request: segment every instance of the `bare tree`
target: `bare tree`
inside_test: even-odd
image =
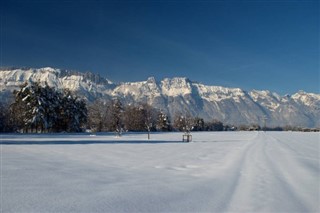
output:
[[[123,127],[123,109],[124,111],[123,105],[119,99],[115,99],[108,105],[107,114],[107,118],[109,121],[110,128],[111,130],[116,132],[117,136],[120,137],[122,133]]]
[[[150,138],[150,132],[154,129],[155,129],[156,124],[157,120],[157,110],[156,110],[151,106],[148,104],[142,104],[140,107],[140,109],[142,112],[144,124],[146,129],[148,133],[148,141]]]
[[[97,132],[106,131],[107,123],[107,103],[100,100],[97,100],[88,106],[88,125],[90,129],[94,132]]]
[[[123,120],[125,129],[129,131],[143,131],[145,130],[144,117],[143,112],[141,107],[133,105],[129,105],[125,107],[125,108],[123,116]]]

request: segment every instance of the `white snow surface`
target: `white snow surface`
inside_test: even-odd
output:
[[[119,138],[111,134],[103,134],[92,136],[86,134],[76,135],[63,134],[41,135],[1,135],[1,212],[169,212],[319,212],[320,173],[319,168],[319,133],[273,132],[213,132],[211,133],[193,133],[193,142],[187,143],[181,142],[182,133],[162,133],[152,134],[149,142],[146,134],[126,134]]]

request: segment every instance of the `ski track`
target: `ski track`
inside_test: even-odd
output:
[[[3,212],[300,212],[320,212],[319,202],[320,200],[319,133],[271,132],[224,132],[220,133],[193,133],[194,143],[176,143],[181,137],[181,133],[152,134],[152,140],[157,143],[147,142],[144,134],[128,134],[117,140],[111,134],[96,136],[93,140],[90,136],[34,135],[35,144],[27,145],[33,136],[26,140],[20,135],[4,135],[1,140],[7,145],[2,145],[2,202],[1,207]],[[62,140],[74,141],[74,144],[58,144]],[[51,144],[38,145],[49,140]]]

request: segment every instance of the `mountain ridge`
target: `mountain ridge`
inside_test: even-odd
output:
[[[246,91],[239,88],[231,88],[219,86],[211,86],[192,81],[185,77],[164,78],[158,82],[153,76],[144,81],[114,83],[109,80],[91,72],[85,72],[73,71],[48,67],[38,69],[32,68],[4,68],[0,69],[0,85],[1,97],[5,97],[20,85],[26,81],[34,81],[47,82],[48,85],[59,89],[68,89],[91,101],[100,98],[108,100],[117,97],[126,104],[137,102],[147,102],[153,106],[167,113],[172,117],[177,114],[188,112],[194,116],[198,116],[208,120],[216,119],[225,123],[238,125],[243,124],[256,124],[263,125],[266,117],[268,126],[283,126],[287,125],[307,127],[320,127],[320,94],[299,91],[291,95],[281,96],[274,92],[266,90],[256,90]]]

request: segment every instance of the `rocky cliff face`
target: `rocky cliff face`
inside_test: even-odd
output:
[[[194,82],[186,78],[168,78],[158,81],[152,77],[140,82],[129,82],[117,84],[92,73],[85,73],[49,68],[42,68],[40,69],[4,69],[0,71],[0,96],[4,98],[25,81],[34,81],[47,82],[49,86],[52,86],[58,89],[68,89],[73,91],[91,101],[97,98],[110,99],[117,97],[126,103],[141,102],[147,102],[155,107],[167,112],[172,116],[178,113],[184,113],[188,111],[194,116],[199,116],[206,120],[217,119],[230,124],[263,124],[266,117],[268,126],[282,126],[289,125],[307,127],[320,127],[320,95],[301,91],[292,95],[287,95],[282,97],[275,93],[268,91],[259,91],[255,90],[248,92],[238,88],[230,88],[215,86],[209,86]]]

